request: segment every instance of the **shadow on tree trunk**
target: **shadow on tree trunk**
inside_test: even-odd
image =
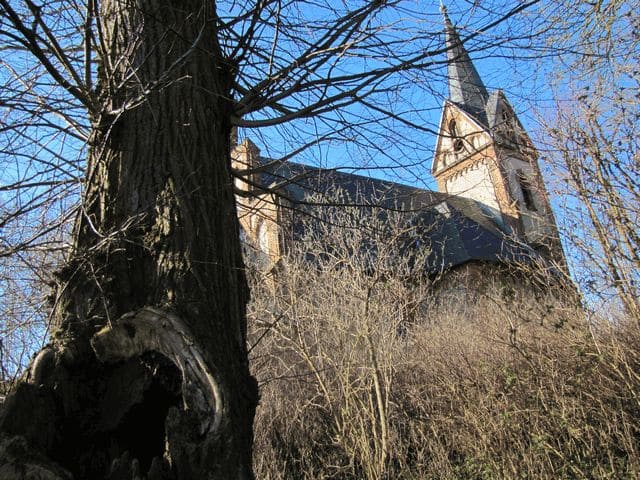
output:
[[[224,453],[220,446],[226,409],[225,390],[215,373],[208,370],[203,354],[186,326],[177,316],[155,309],[147,308],[124,317],[112,327],[106,327],[94,336],[91,343],[96,354],[93,363],[76,364],[66,350],[50,346],[41,351],[15,392],[7,398],[0,417],[0,429],[8,434],[0,446],[5,462],[0,471],[1,478],[41,478],[45,479],[104,478],[111,480],[198,478],[221,460],[216,456]],[[251,472],[246,471],[237,478],[251,478]]]

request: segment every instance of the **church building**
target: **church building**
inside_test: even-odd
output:
[[[317,196],[339,191],[344,202],[406,211],[408,222],[425,226],[424,239],[439,248],[433,248],[425,275],[460,274],[482,277],[487,268],[532,263],[565,272],[566,266],[554,218],[538,164],[536,150],[503,92],[499,90],[488,92],[473,64],[456,30],[444,10],[448,67],[449,98],[444,101],[431,171],[437,183],[438,192],[333,170],[317,168],[289,161],[283,162],[262,158],[257,147],[248,139],[233,147],[232,164],[236,180],[238,214],[244,238],[256,248],[265,272],[277,264],[300,233],[296,216],[307,214],[321,222],[325,215]]]

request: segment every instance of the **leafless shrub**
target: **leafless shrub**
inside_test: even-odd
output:
[[[543,118],[544,134],[542,139],[548,152],[547,164],[556,179],[556,196],[562,203],[564,213],[560,227],[571,252],[569,259],[574,275],[594,309],[607,310],[621,305],[628,315],[640,323],[640,240],[637,232],[640,219],[640,151],[638,123],[640,75],[637,65],[640,61],[640,19],[637,14],[640,2],[615,0],[602,5],[598,3],[585,7],[584,21],[571,30],[569,42],[578,40],[588,47],[587,55],[576,54],[564,56],[556,69],[554,90],[555,104],[552,118]]]
[[[253,371],[261,383],[262,398],[255,425],[256,474],[261,478],[617,478],[637,475],[640,466],[637,448],[639,408],[639,331],[626,323],[597,322],[576,307],[574,293],[565,300],[555,278],[545,286],[528,281],[532,272],[487,265],[469,265],[435,279],[424,277],[424,266],[396,256],[394,240],[405,227],[401,214],[383,229],[379,214],[372,210],[360,215],[336,212],[339,227],[318,226],[294,248],[271,287],[257,281],[250,309]],[[364,231],[368,231],[377,247],[374,258],[363,254]],[[355,220],[359,229],[349,229]]]

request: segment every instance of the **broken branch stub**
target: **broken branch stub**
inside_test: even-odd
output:
[[[183,409],[197,414],[200,421],[200,434],[216,433],[222,421],[223,409],[223,397],[220,385],[207,365],[205,358],[185,323],[177,315],[152,307],[146,307],[137,311],[126,314],[111,325],[105,327],[93,336],[91,343],[98,359],[103,362],[118,362],[142,355],[147,352],[157,352],[168,358],[179,368],[182,378]]]

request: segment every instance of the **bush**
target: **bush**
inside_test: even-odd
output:
[[[597,322],[568,301],[558,300],[541,308],[540,296],[525,279],[526,273],[487,268],[481,290],[438,288],[438,281],[421,279],[419,262],[379,256],[393,249],[378,248],[374,264],[358,246],[359,236],[315,231],[288,256],[274,284],[257,280],[250,309],[253,370],[261,385],[261,400],[255,424],[255,466],[257,478],[269,479],[588,478],[635,478],[640,471],[638,449],[640,408],[640,331],[622,320]],[[383,234],[376,242],[393,242],[394,235]]]

